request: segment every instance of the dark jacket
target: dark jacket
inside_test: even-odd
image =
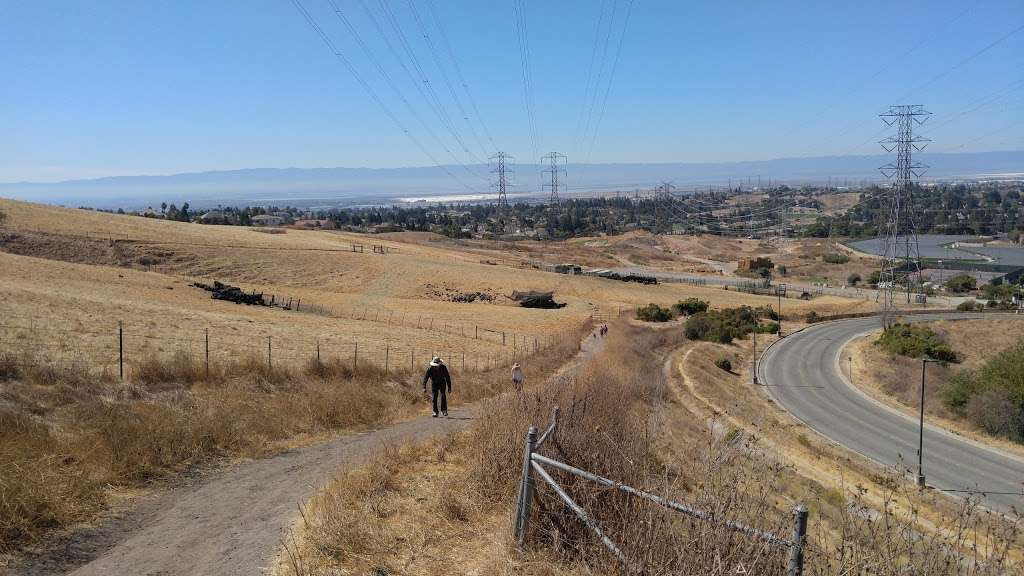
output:
[[[448,392],[451,393],[451,379],[447,368],[443,363],[436,366],[431,365],[427,369],[423,379],[423,387],[426,388],[427,381],[430,380],[434,386],[446,387]]]

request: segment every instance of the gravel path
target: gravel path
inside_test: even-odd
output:
[[[250,575],[264,573],[275,562],[275,556],[297,512],[297,507],[333,474],[360,466],[386,445],[429,439],[466,426],[472,419],[473,406],[452,409],[449,418],[424,417],[356,435],[343,437],[248,462],[198,478],[185,478],[159,495],[144,499],[125,514],[71,536],[46,553],[31,558],[10,573],[32,576],[71,574],[76,576],[111,575]],[[576,371],[604,343],[602,338],[587,337],[577,357],[561,369],[555,377],[564,377]]]

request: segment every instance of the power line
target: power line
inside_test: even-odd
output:
[[[390,75],[375,56],[346,15],[340,10],[335,0],[328,0],[336,16],[348,30],[350,34],[356,41],[378,72],[384,79],[386,83],[394,92],[410,113],[431,137],[451,156],[455,163],[461,166],[472,176],[486,180],[482,175],[478,174],[460,160],[451,150],[437,135],[424,120],[408,100],[402,91],[395,83]]]
[[[603,41],[595,40],[595,52],[599,42],[601,46],[599,63],[597,67],[597,73],[593,83],[593,88],[584,104],[585,111],[581,144],[587,141],[594,115],[594,111],[599,92],[607,58],[608,48],[614,27],[615,18],[618,7],[618,0],[612,0],[612,7],[608,23],[607,32],[604,34]],[[600,39],[600,27],[597,35]]]
[[[604,94],[595,125],[592,130],[591,139],[587,152],[586,161],[589,161],[604,114],[606,105],[620,57],[630,17],[633,4],[633,0],[629,0],[623,25],[611,70],[605,89]]]
[[[415,54],[399,22],[386,0],[378,0],[379,5],[392,30],[398,39],[405,53],[430,97],[435,113],[461,149],[477,162],[480,162],[469,149],[452,121]],[[382,36],[386,39],[386,35],[381,31]],[[395,56],[402,63],[401,57]]]
[[[600,42],[600,35],[604,18],[607,0],[601,0],[599,11],[594,33],[594,37],[590,59],[587,69],[587,74],[584,87],[583,101],[579,109],[573,135],[573,141],[574,151],[579,151],[580,130],[584,119],[585,113],[590,96],[591,84],[594,72],[594,66],[598,49]]]
[[[307,22],[334,55],[348,70],[353,77],[389,118],[413,143],[419,149],[429,158],[434,165],[440,168],[448,175],[469,191],[475,190],[439,162],[433,155],[404,125],[375,91],[365,80],[351,62],[337,47],[299,0],[291,0],[293,4]]]
[[[485,150],[488,148],[483,143],[470,121],[468,116],[456,91],[453,86],[443,65],[426,26],[421,18],[413,0],[407,0],[407,3],[420,30],[429,52],[458,110],[469,129],[471,135],[478,145],[480,150]]]
[[[533,154],[535,158],[539,145],[538,127],[535,118],[532,94],[532,77],[529,59],[530,54],[529,50],[526,7],[525,0],[513,0],[513,4],[515,28],[520,54],[524,97]]]
[[[495,142],[477,106],[476,101],[470,89],[469,85],[466,81],[454,52],[449,41],[435,6],[433,0],[426,0],[427,4],[437,28],[441,35],[442,41],[451,60],[457,76],[466,94],[468,100],[473,110],[474,116],[480,125],[485,135],[492,147],[496,146]]]

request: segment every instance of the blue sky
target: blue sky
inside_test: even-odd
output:
[[[937,152],[1024,149],[1024,4],[1019,0],[806,2],[602,0],[578,1],[333,0],[372,53],[369,58],[327,0],[299,0],[425,152],[410,140],[325,45],[291,0],[41,2],[0,0],[0,181],[43,181],[111,175],[150,174],[256,167],[368,166],[389,167],[475,161],[501,148],[523,162],[554,149],[569,155],[569,162],[704,162],[878,152],[881,124],[876,115],[890,104],[921,103],[934,113],[926,130]],[[534,150],[526,108],[515,11],[525,5],[533,108],[539,142]],[[436,96],[435,101],[416,71],[381,8],[387,4]],[[446,73],[470,121],[465,121],[443,79]],[[383,28],[401,60],[392,54],[364,7]],[[446,48],[446,39],[470,90],[464,90]],[[424,38],[411,5],[427,29],[434,51]],[[439,106],[453,123],[450,131],[435,109]],[[374,61],[390,76],[398,91],[385,82]],[[617,50],[627,11],[630,20]],[[598,94],[592,106],[585,93]]]

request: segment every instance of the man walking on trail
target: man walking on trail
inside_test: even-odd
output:
[[[525,381],[525,375],[521,367],[518,363],[514,363],[511,372],[513,386],[516,391],[522,391],[522,388]]]
[[[430,363],[423,378],[423,390],[426,394],[426,384],[429,378],[432,384],[432,416],[437,417],[439,412],[438,409],[438,399],[440,395],[440,410],[442,415],[448,417],[447,400],[447,394],[451,392],[451,379],[447,368],[441,359],[435,356]]]

